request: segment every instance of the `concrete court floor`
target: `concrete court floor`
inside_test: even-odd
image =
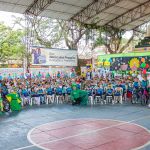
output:
[[[15,150],[15,149],[19,150],[19,148],[27,150],[38,150],[41,148],[38,148],[30,143],[27,139],[27,135],[29,131],[30,130],[36,126],[51,122],[68,119],[88,118],[105,119],[110,119],[122,121],[132,121],[132,123],[135,123],[144,127],[150,130],[150,109],[146,107],[140,105],[122,104],[124,105],[116,104],[112,106],[113,105],[108,105],[86,106],[85,107],[81,106],[73,106],[65,104],[57,104],[59,105],[53,104],[55,105],[45,105],[29,107],[24,108],[21,112],[17,113],[18,112],[14,112],[9,114],[4,114],[0,116],[0,150]],[[140,150],[150,150],[150,144],[145,147]],[[60,150],[63,150],[63,148],[60,148]]]

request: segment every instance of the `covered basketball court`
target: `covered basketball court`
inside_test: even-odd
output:
[[[42,149],[47,150],[129,150],[133,149],[148,150],[150,149],[150,109],[138,105],[120,104],[100,106],[101,105],[83,107],[81,106],[72,106],[65,104],[54,105],[45,105],[37,107],[29,107],[24,109],[19,113],[14,112],[0,117],[0,150],[38,150]],[[27,16],[41,16],[61,19],[71,21],[76,21],[86,25],[94,24],[97,26],[108,26],[126,30],[126,31],[131,30],[140,31],[140,26],[150,21],[150,0],[25,0],[0,0],[0,10],[25,14]]]

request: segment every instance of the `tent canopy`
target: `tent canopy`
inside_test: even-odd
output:
[[[20,13],[24,13],[38,15],[46,17],[49,17],[57,19],[70,20],[75,20],[80,22],[84,24],[94,24],[98,26],[113,26],[113,27],[122,29],[127,30],[132,30],[150,21],[150,0],[0,0],[0,10],[3,11],[13,12]]]

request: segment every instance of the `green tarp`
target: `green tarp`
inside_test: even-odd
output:
[[[3,107],[1,95],[0,97],[0,112],[3,111]]]

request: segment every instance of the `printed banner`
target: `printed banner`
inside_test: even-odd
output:
[[[51,49],[36,47],[32,47],[32,65],[40,65],[57,66],[77,66],[77,50],[73,50],[57,49]]]

